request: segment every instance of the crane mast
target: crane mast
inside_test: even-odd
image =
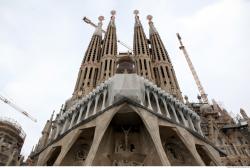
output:
[[[200,81],[193,65],[186,50],[186,49],[183,44],[181,40],[181,35],[180,37],[179,33],[176,34],[178,39],[180,43],[180,50],[182,50],[187,62],[190,69],[192,73],[192,74],[197,86],[200,93],[200,95],[204,103],[208,103],[208,101],[207,94],[206,94],[204,89]]]
[[[83,19],[85,23],[89,24],[94,27],[96,28],[98,26],[91,21],[91,20],[86,17],[83,18]],[[116,41],[125,47],[130,51],[132,52],[134,51],[130,48],[132,47],[130,47],[123,42],[119,40]],[[105,35],[106,31],[102,29],[102,31]]]
[[[36,122],[38,121],[25,111],[23,110],[19,107],[6,98],[0,95],[0,100],[2,100],[2,101],[10,106],[16,110],[20,112],[24,115],[32,120],[32,121]]]

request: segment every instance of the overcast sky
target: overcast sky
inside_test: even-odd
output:
[[[0,112],[1,116],[11,117],[20,123],[27,135],[22,152],[26,156],[30,153],[32,146],[36,144],[46,121],[50,116],[53,110],[59,111],[60,107],[71,95],[73,91],[81,61],[94,30],[90,25],[85,24],[82,20],[83,16],[87,16],[96,23],[99,15],[105,15],[104,28],[106,28],[110,17],[110,11],[114,8],[117,12],[116,21],[118,38],[132,47],[134,21],[133,10],[138,8],[140,18],[144,27],[144,30],[148,37],[148,26],[146,18],[148,14],[153,15],[153,21],[170,55],[183,95],[188,95],[190,101],[196,101],[198,91],[190,71],[183,55],[179,49],[179,45],[175,33],[179,32],[210,100],[213,98],[222,103],[227,110],[235,114],[239,112],[239,108],[244,108],[250,115],[250,68],[249,64],[250,60],[250,0],[177,0],[173,1],[163,0],[116,0],[74,0],[70,1],[62,0],[0,0],[0,94],[9,98],[32,115],[38,119],[38,123],[34,123],[5,104],[0,101]],[[119,45],[118,49],[121,53],[127,49]]]

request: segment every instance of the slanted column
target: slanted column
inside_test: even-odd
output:
[[[105,88],[103,95],[103,101],[101,110],[104,110],[105,109],[106,97],[107,92],[107,88]]]
[[[17,149],[16,151],[15,149],[9,157],[7,162],[5,166],[10,166],[10,165],[14,158],[17,153]]]
[[[61,126],[60,128],[60,124],[58,120],[57,122],[56,127],[56,133],[54,139],[56,139],[59,134]]]
[[[74,112],[72,117],[71,120],[70,124],[69,129],[71,129],[74,123],[74,122],[77,112]]]
[[[3,143],[4,139],[2,136],[0,139],[0,150],[1,152],[1,147]]]
[[[61,132],[62,135],[64,132],[65,132],[69,122],[69,118],[68,117],[70,116],[67,115],[64,123],[63,128]]]
[[[50,133],[48,140],[48,142],[52,141],[55,135],[55,130],[56,126],[55,128],[55,122],[52,122],[52,125]]]
[[[161,114],[162,115],[159,104],[158,97],[156,94],[156,93],[153,92],[154,97],[156,101],[157,107],[157,113]]]
[[[176,111],[172,104],[169,104],[171,109],[172,109],[175,119],[177,123],[181,123],[180,122],[177,116]]]
[[[147,108],[151,110],[153,110],[152,107],[149,94],[149,90],[147,88],[146,91],[148,102],[148,107]]]
[[[98,94],[95,98],[95,104],[93,112],[93,116],[94,115],[96,114],[97,106],[99,99],[100,95]]]
[[[192,120],[190,116],[190,114],[187,115],[189,126],[192,130],[196,131],[193,124]]]
[[[183,122],[185,127],[188,127],[188,124],[182,112],[183,111],[178,110],[179,113]]]
[[[93,100],[91,100],[93,99],[89,100],[87,107],[87,109],[84,119],[86,119],[89,115],[89,111],[91,104]]]
[[[165,98],[161,98],[164,105],[165,110],[166,114],[166,117],[170,119],[171,119],[171,117],[168,110]]]
[[[83,113],[85,106],[84,108],[84,104],[80,109],[79,115],[77,120],[77,124],[80,123],[82,117],[82,113]]]
[[[201,129],[201,125],[200,127],[201,122],[200,119],[197,119],[195,123],[197,129],[199,134],[203,136],[204,136],[202,130]]]

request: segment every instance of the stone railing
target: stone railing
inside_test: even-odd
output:
[[[52,130],[50,131],[49,140],[50,141],[51,141],[57,138],[57,137],[81,122],[81,121],[85,120],[91,116],[95,115],[96,113],[101,111],[105,109],[108,105],[108,86],[110,82],[111,79],[109,79],[96,88],[96,89],[88,94],[88,95],[77,101],[69,108],[63,113],[58,114],[56,118],[53,122]]]
[[[201,121],[199,116],[180,101],[174,97],[158,87],[146,79],[141,79],[144,80],[145,88],[145,99],[143,103],[144,106],[156,113],[157,113],[162,116],[186,127],[198,133],[203,136],[203,134],[200,125]]]
[[[175,98],[146,79],[135,74],[117,74],[108,80],[107,80],[86,96],[76,102],[64,112],[60,112],[57,116],[55,120],[53,121],[53,125],[49,135],[49,143],[55,139],[62,134],[76,125],[94,115],[102,111],[117,101],[121,98],[126,97],[144,106],[152,112],[162,116],[162,117],[175,122],[198,133],[203,136],[200,125],[200,117],[180,101]]]

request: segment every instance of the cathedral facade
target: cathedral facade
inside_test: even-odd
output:
[[[28,161],[29,165],[55,165],[59,166],[67,165],[71,166],[84,165],[88,166],[93,165],[98,166],[117,165],[188,165],[192,166],[217,165],[248,165],[250,153],[249,144],[249,137],[244,136],[244,131],[248,133],[248,125],[238,125],[229,116],[225,117],[226,112],[215,103],[211,104],[203,103],[190,103],[186,97],[184,102],[170,57],[152,20],[152,16],[148,15],[149,33],[149,38],[147,38],[138,15],[138,11],[134,11],[135,17],[133,47],[133,52],[118,53],[117,48],[117,40],[115,20],[115,11],[111,11],[112,15],[106,31],[102,29],[103,16],[98,17],[99,22],[91,39],[80,67],[72,97],[66,102],[54,119],[53,115],[46,123],[38,143],[30,155]],[[239,140],[243,144],[234,143],[235,139]],[[244,122],[249,120],[245,113]],[[240,145],[241,153],[237,150]],[[233,135],[230,140],[229,135]],[[102,37],[104,31],[106,34]]]

